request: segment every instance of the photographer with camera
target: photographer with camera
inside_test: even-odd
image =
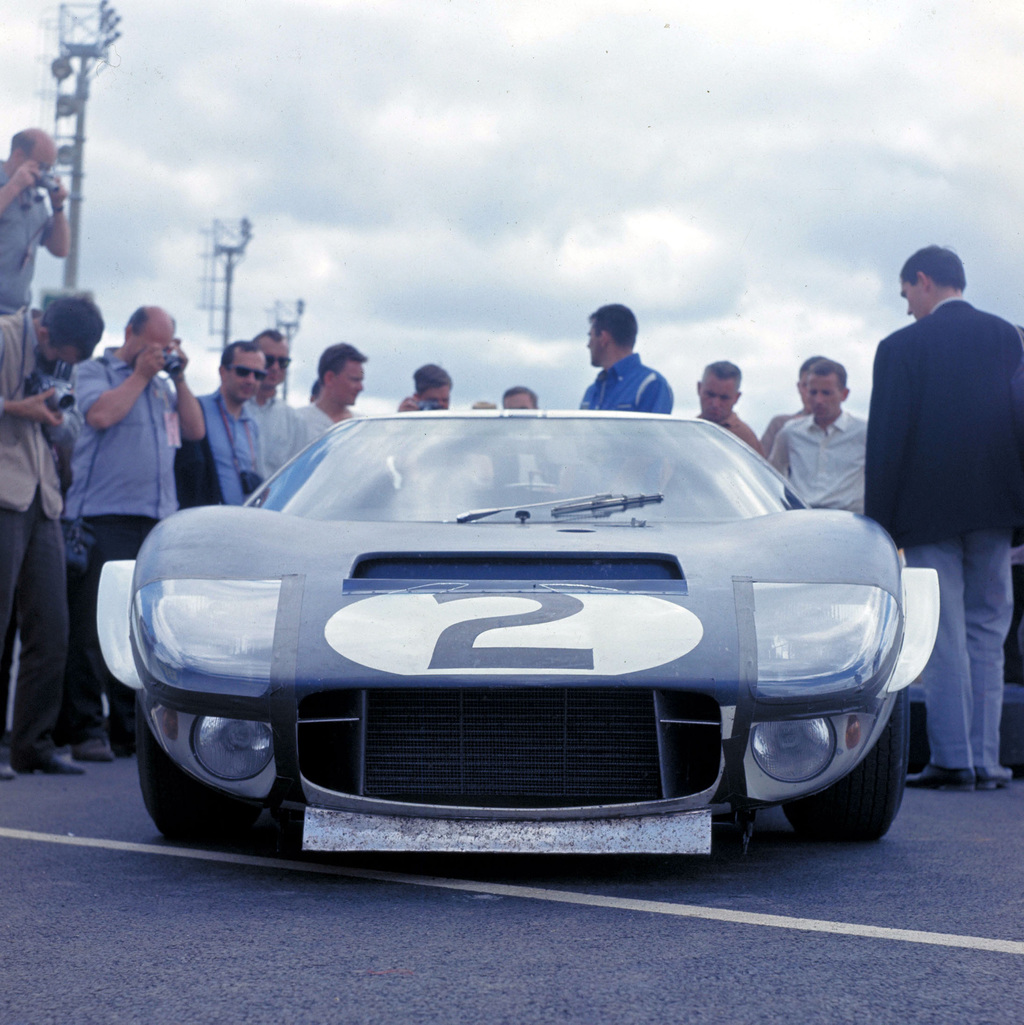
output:
[[[41,243],[54,257],[66,258],[70,247],[70,228],[64,212],[67,190],[51,170],[58,153],[53,139],[41,129],[31,128],[17,133],[12,139],[10,156],[0,167],[0,314],[13,313],[28,305],[37,249]],[[47,210],[46,195],[51,209]]]
[[[428,364],[421,367],[414,372],[414,395],[404,398],[397,411],[438,410],[445,410],[449,408],[452,380],[448,373],[438,365]]]
[[[38,371],[51,374],[59,360],[72,365],[88,359],[105,329],[100,312],[89,299],[68,296],[52,302],[37,322],[27,309],[0,318],[0,624],[9,624],[16,592],[22,644],[12,723],[11,766],[18,772],[78,773],[82,770],[58,756],[52,734],[59,715],[69,632],[66,586],[65,552],[60,520],[63,502],[52,448],[55,431],[66,430],[74,412],[51,408],[56,389],[49,387],[30,395],[26,391],[27,380]],[[0,779],[12,777],[12,768],[0,764]]]
[[[146,536],[158,522],[178,509],[173,462],[182,439],[201,439],[204,432],[202,412],[184,377],[188,361],[176,337],[174,319],[160,307],[141,307],[132,314],[125,328],[123,344],[78,367],[77,396],[85,421],[72,457],[72,483],[65,502],[65,519],[80,519],[94,541],[83,573],[68,572],[67,596],[71,619],[71,642],[64,680],[64,700],[56,735],[59,743],[69,744],[75,761],[107,761],[113,758],[111,743],[124,754],[134,749],[134,695],[107,671],[100,652],[96,624],[96,605],[101,569],[106,561],[135,558]],[[102,695],[106,691],[110,708],[109,739],[103,723]]]

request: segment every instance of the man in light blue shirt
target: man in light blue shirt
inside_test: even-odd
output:
[[[41,129],[31,128],[17,133],[12,139],[10,155],[0,166],[0,313],[12,313],[28,305],[37,249],[39,245],[61,260],[69,254],[70,228],[64,212],[67,189],[50,171],[57,157],[57,148],[52,138]],[[52,213],[47,211],[47,203],[43,196],[47,196]]]
[[[180,442],[203,437],[202,410],[184,378],[188,359],[178,345],[173,317],[157,306],[143,306],[133,313],[125,328],[123,345],[107,349],[102,357],[80,364],[76,389],[85,422],[72,456],[72,483],[65,502],[64,518],[82,517],[96,539],[85,573],[68,577],[67,594],[70,617],[70,647],[65,671],[63,704],[55,736],[63,744],[69,744],[75,761],[110,761],[117,752],[128,756],[134,748],[134,695],[106,670],[100,650],[95,617],[101,569],[107,561],[134,559],[152,528],[178,509],[173,468]],[[104,728],[102,694],[106,693],[109,705],[108,730]]]
[[[592,366],[602,367],[595,382],[586,390],[580,409],[633,411],[671,414],[673,403],[672,390],[662,375],[641,363],[634,349],[638,328],[636,318],[630,309],[620,304],[609,304],[591,314],[588,344]]]
[[[266,377],[265,356],[253,341],[233,342],[224,349],[220,368],[221,385],[218,391],[199,399],[204,415],[207,439],[215,467],[223,504],[241,505],[260,483],[258,472],[259,428],[246,407],[247,401],[253,398],[260,383]]]

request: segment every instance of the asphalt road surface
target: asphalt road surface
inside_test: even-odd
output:
[[[132,760],[118,760],[75,778],[31,776],[0,784],[0,906],[0,1025],[122,1023],[654,1022],[1000,1023],[1024,1022],[1024,779],[1001,791],[969,794],[910,792],[888,837],[872,845],[817,844],[796,839],[777,812],[761,818],[746,856],[736,830],[716,827],[711,857],[277,856],[273,823],[261,819],[242,847],[187,846],[163,842],[143,808]]]

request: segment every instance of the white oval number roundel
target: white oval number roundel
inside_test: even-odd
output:
[[[520,594],[381,594],[348,604],[329,619],[323,632],[329,645],[346,658],[371,669],[407,676],[470,674],[498,675],[559,674],[623,675],[667,664],[692,651],[703,635],[702,623],[693,612],[669,601],[649,595],[611,594],[572,594],[545,592],[527,596]]]

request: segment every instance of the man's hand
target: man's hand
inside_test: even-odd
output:
[[[69,192],[59,177],[55,177],[58,188],[49,191],[51,206],[55,212],[62,210],[69,194]]]
[[[398,411],[418,411],[420,407],[418,399],[411,396],[403,399],[398,408]]]
[[[162,346],[158,341],[147,345],[136,357],[133,370],[137,374],[141,375],[148,381],[164,368],[164,351]]]
[[[50,408],[47,404],[47,400],[53,397],[56,389],[50,388],[45,391],[19,400],[9,399],[4,404],[3,411],[5,415],[9,415],[36,422],[53,427],[59,426],[63,421],[63,414]]]
[[[175,373],[169,375],[176,384],[182,380],[189,361],[187,356],[181,347],[181,338],[174,338],[171,346],[164,351],[164,355],[165,359],[173,355],[177,357],[180,362],[180,369]]]
[[[36,188],[38,184],[38,177],[40,173],[40,167],[38,162],[34,160],[27,160],[19,166],[10,179],[11,183],[16,187],[19,192],[28,189]]]

